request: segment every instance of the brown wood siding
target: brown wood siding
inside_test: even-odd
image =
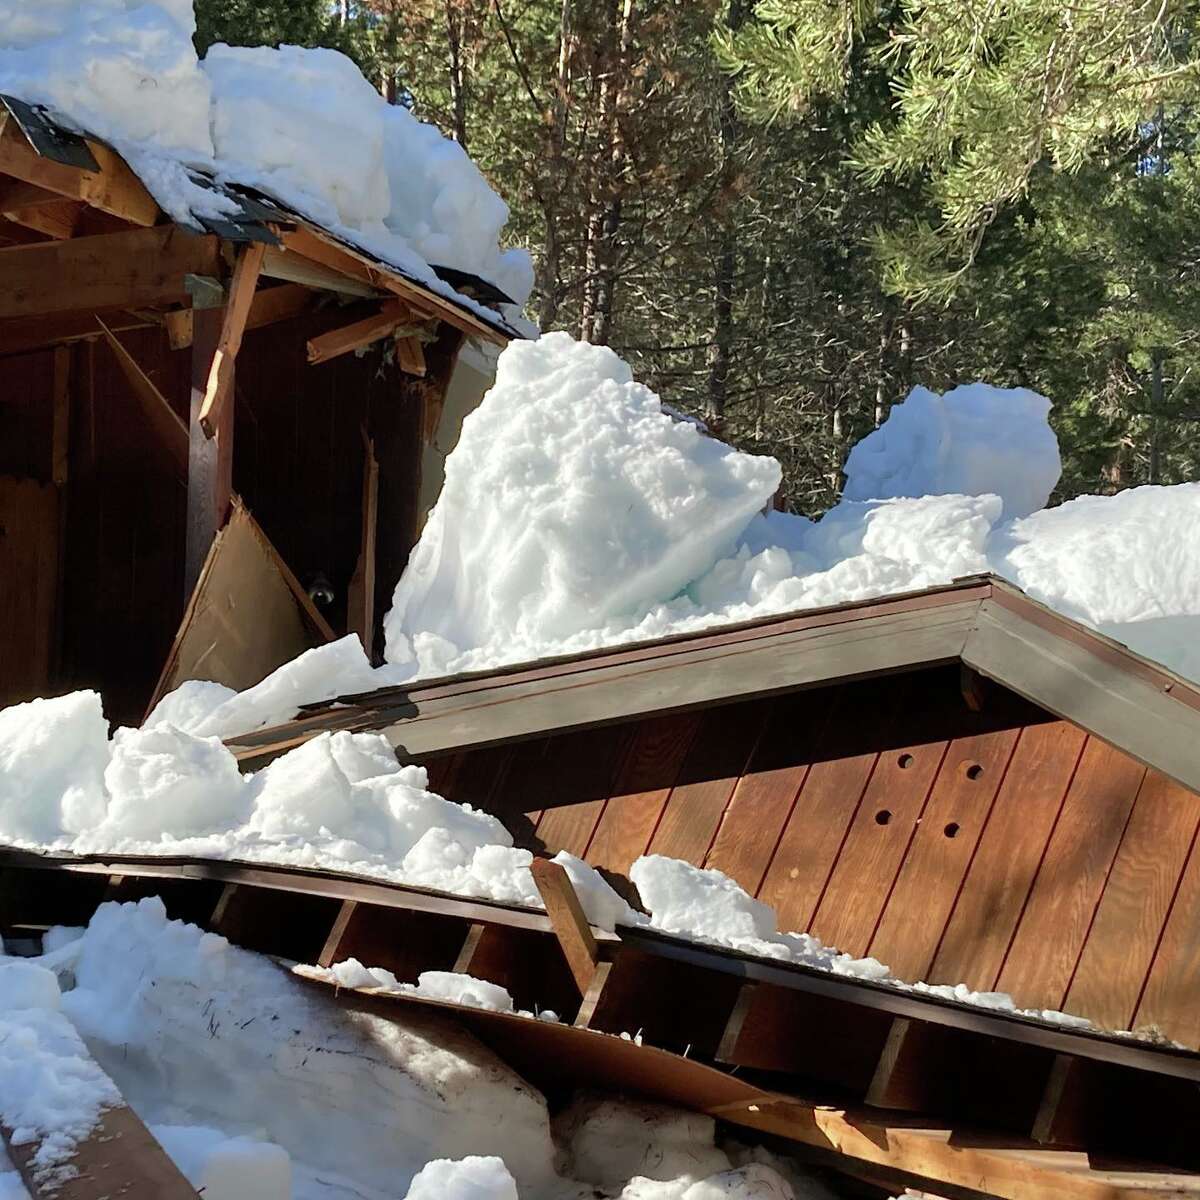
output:
[[[937,669],[463,753],[431,762],[432,777],[453,798],[486,807],[506,821],[519,844],[550,853],[564,848],[588,858],[629,895],[628,868],[641,853],[659,853],[724,870],[776,909],[782,930],[807,930],[846,951],[880,958],[904,978],[1010,991],[1019,1006],[1065,1008],[1111,1028],[1149,1027],[1200,1048],[1200,1022],[1193,999],[1200,984],[1200,798],[1107,745],[994,687],[978,714],[963,703],[957,669]]]

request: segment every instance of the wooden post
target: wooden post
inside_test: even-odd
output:
[[[222,328],[223,308],[199,308],[194,311],[191,371],[191,397],[189,431],[187,531],[185,561],[184,600],[189,599],[201,573],[212,542],[228,516],[232,490],[233,404],[221,406],[213,438],[207,437],[200,423],[200,416]]]
[[[597,944],[567,872],[561,865],[547,859],[535,858],[530,869],[555,933],[581,996],[586,996],[593,979],[599,959]]]

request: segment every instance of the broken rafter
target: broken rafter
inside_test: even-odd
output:
[[[412,320],[413,315],[406,305],[396,299],[384,303],[376,314],[348,325],[317,336],[307,341],[307,357],[310,364],[315,365],[367,346],[393,333],[400,325]]]
[[[218,343],[213,356],[203,401],[198,414],[199,423],[206,437],[212,439],[219,425],[223,408],[232,387],[234,364],[246,326],[260,273],[266,248],[263,243],[253,242],[243,247],[237,259]]]
[[[413,335],[397,338],[396,351],[396,358],[401,370],[408,374],[422,378],[426,375],[426,363],[423,348],[419,339]]]
[[[139,226],[153,226],[160,215],[159,206],[135,174],[114,151],[98,142],[88,140],[87,144],[100,169],[94,172],[65,165],[39,155],[6,112],[0,112],[0,173],[53,193],[65,199],[79,201]]]

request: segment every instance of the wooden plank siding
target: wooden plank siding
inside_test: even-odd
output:
[[[1193,1001],[1200,979],[1200,796],[999,688],[989,690],[982,712],[971,712],[961,696],[957,669],[938,668],[495,746],[430,761],[435,779],[451,797],[496,812],[522,844],[547,853],[566,848],[593,863],[635,901],[627,870],[640,853],[663,854],[724,871],[777,910],[781,930],[806,930],[849,953],[876,956],[903,978],[1008,991],[1020,1007],[1064,1008],[1110,1028],[1145,1027],[1200,1048],[1200,1020]]]

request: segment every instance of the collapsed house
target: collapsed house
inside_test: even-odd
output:
[[[230,743],[247,770],[330,730],[380,730],[403,760],[423,763],[440,793],[493,814],[531,851],[544,911],[317,870],[159,857],[2,852],[6,932],[81,921],[104,899],[162,895],[169,912],[288,962],[311,963],[304,976],[346,1006],[377,1014],[448,1010],[551,1098],[586,1085],[676,1104],[767,1136],[881,1195],[909,1184],[941,1195],[1122,1197],[1190,1194],[1199,1189],[1192,1132],[1200,1067],[1194,952],[1200,916],[1200,772],[1193,746],[1200,727],[1200,694],[1194,686],[986,576],[939,589],[355,697]],[[777,911],[781,922],[892,970],[811,960],[688,922],[590,926],[566,872],[542,856],[565,850],[592,863],[625,898],[669,909],[673,898],[638,894],[636,861],[650,853],[721,871]],[[431,969],[502,985],[520,1008],[552,1007],[562,1023],[454,1004],[410,986]],[[392,974],[357,977],[329,969],[352,960]]]
[[[494,351],[518,334],[499,309],[508,299],[492,285],[461,270],[442,269],[450,285],[440,290],[368,255],[263,194],[204,181],[237,211],[186,227],[170,219],[125,162],[107,146],[56,125],[41,112],[10,97],[0,109],[0,567],[5,615],[0,625],[0,706],[81,686],[104,690],[114,719],[137,722],[158,696],[200,669],[245,688],[308,647],[350,630],[381,649],[381,618],[440,484],[440,463],[490,380]]]
[[[398,1023],[418,1012],[455,1020],[557,1104],[577,1088],[599,1088],[691,1109],[830,1169],[844,1191],[878,1197],[910,1185],[944,1196],[1123,1198],[1200,1192],[1193,1136],[1200,1039],[1194,1004],[1200,907],[1199,693],[1194,685],[986,575],[944,586],[609,649],[336,697],[285,723],[227,739],[245,773],[332,733],[381,732],[401,762],[423,766],[432,791],[494,817],[531,860],[540,906],[439,890],[317,866],[177,855],[0,848],[0,930],[14,946],[39,947],[48,927],[84,924],[105,901],[161,897],[167,913],[294,969],[315,996]],[[195,171],[190,182],[222,198],[222,215],[170,216],[115,151],[10,98],[0,128],[0,572],[0,705],[78,687],[103,690],[111,718],[134,723],[181,680],[204,679],[245,690],[306,649],[351,632],[381,661],[384,613],[439,486],[440,463],[487,384],[494,349],[519,336],[500,289],[459,267],[417,277],[270,195]],[[82,1170],[64,1192],[36,1175],[37,1144],[0,1129],[35,1196],[196,1195],[128,1106],[114,1103],[75,1157]],[[511,1005],[471,1005],[419,985],[431,970],[506,991]],[[561,854],[595,867],[623,902],[598,921]],[[703,872],[707,894],[639,866],[649,855]]]

